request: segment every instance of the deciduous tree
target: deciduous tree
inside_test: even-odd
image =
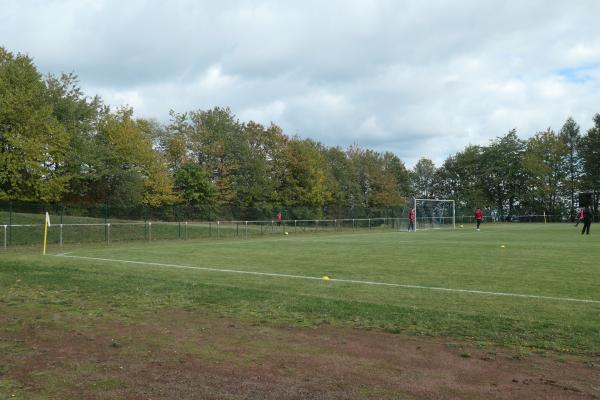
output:
[[[0,198],[39,201],[57,201],[67,188],[68,176],[62,173],[67,155],[69,140],[67,132],[54,115],[53,108],[41,76],[29,57],[21,54],[14,55],[0,46]]]

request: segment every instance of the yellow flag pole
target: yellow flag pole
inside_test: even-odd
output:
[[[45,257],[46,253],[47,233],[48,226],[50,225],[50,220],[48,212],[46,212],[46,215],[44,227],[44,231],[43,250],[43,254]]]

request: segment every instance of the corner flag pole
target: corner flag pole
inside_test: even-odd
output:
[[[45,257],[46,253],[47,233],[47,230],[50,225],[50,219],[49,214],[50,213],[46,212],[44,228],[44,233],[43,250],[43,254]]]

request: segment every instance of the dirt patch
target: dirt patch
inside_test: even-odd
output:
[[[600,399],[600,356],[562,360],[556,355],[519,354],[505,349],[480,348],[450,339],[411,337],[386,333],[334,327],[296,328],[255,325],[210,317],[194,312],[175,311],[150,314],[139,323],[69,318],[59,313],[37,321],[16,321],[0,314],[0,324],[13,328],[0,331],[0,338],[6,347],[13,346],[2,362],[5,366],[0,372],[0,380],[16,382],[22,393],[46,395],[51,398],[122,399],[431,399],[477,398],[488,399]]]

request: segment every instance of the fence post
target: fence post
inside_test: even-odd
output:
[[[368,221],[369,226],[368,226],[370,230],[371,228],[371,218],[369,218]]]
[[[185,221],[185,240],[188,240],[188,231],[187,227],[188,223],[189,222]]]
[[[110,223],[107,223],[106,226],[106,240],[108,246],[110,243]]]
[[[148,240],[151,241],[152,239],[152,222],[148,222]]]
[[[337,219],[334,219],[334,232],[337,232]]]
[[[355,219],[352,219],[352,228],[354,232],[355,229]]]
[[[12,245],[12,202],[13,201],[9,202],[9,222],[8,227],[9,225],[8,234],[8,240],[10,245]]]
[[[64,246],[63,245],[63,225],[61,222],[60,227],[60,247]],[[62,220],[62,216],[61,214],[61,218]]]
[[[220,221],[217,221],[217,239],[220,239]]]
[[[245,221],[245,239],[247,239],[247,235],[248,221]]]
[[[297,220],[294,220],[294,233],[297,233]]]
[[[109,233],[108,212],[108,202],[106,202],[104,206],[104,210],[105,224],[105,239],[108,245],[109,241],[109,237],[108,239]]]
[[[7,247],[7,225],[4,225],[4,249],[8,248]]]

